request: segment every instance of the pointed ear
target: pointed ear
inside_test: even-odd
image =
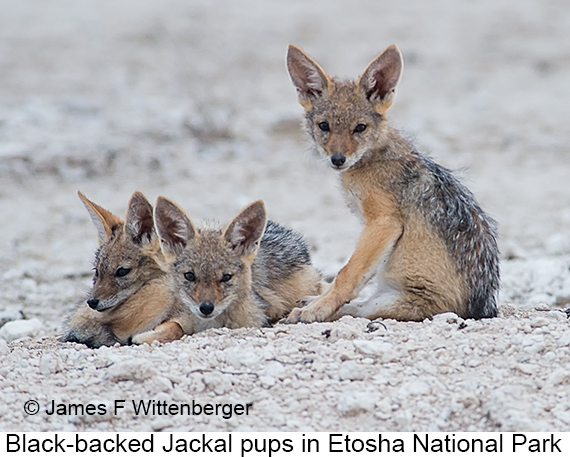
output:
[[[365,92],[366,96],[374,106],[375,111],[383,115],[389,109],[393,102],[395,97],[396,88],[399,82],[403,68],[403,58],[397,46],[393,44],[387,48],[374,59],[369,64],[361,76],[357,84],[359,88]]]
[[[86,198],[79,190],[78,195],[88,212],[98,232],[99,240],[100,244],[101,244],[108,240],[112,234],[113,230],[122,225],[123,221],[117,216]]]
[[[331,82],[330,78],[319,65],[299,48],[290,44],[288,48],[286,61],[289,74],[298,92],[299,102],[308,112],[311,109],[313,100],[323,94],[330,86]]]
[[[125,234],[131,238],[135,244],[141,245],[152,241],[156,234],[154,226],[153,210],[152,206],[145,196],[141,192],[137,191],[132,196],[129,202],[124,229]]]
[[[164,251],[169,253],[180,254],[190,241],[191,241],[198,235],[195,226],[185,213],[173,202],[163,197],[158,197],[155,207],[154,217],[158,233],[161,239],[161,244]]]
[[[253,254],[257,251],[261,239],[265,231],[267,221],[265,204],[260,200],[251,204],[242,210],[230,223],[223,232],[222,236],[232,247],[239,255],[243,256]]]

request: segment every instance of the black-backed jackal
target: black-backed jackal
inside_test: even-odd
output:
[[[321,276],[312,266],[308,248],[299,234],[266,219],[265,204],[261,201],[255,202],[245,208],[222,230],[207,227],[197,228],[183,210],[166,198],[159,197],[155,206],[155,220],[165,256],[169,265],[173,291],[192,314],[193,318],[192,332],[219,327],[260,327],[274,322],[283,317],[306,296],[321,293]]]
[[[62,340],[82,343],[94,348],[105,345],[160,342],[167,342],[181,338],[190,328],[190,314],[171,291],[167,271],[154,224],[152,206],[141,192],[135,192],[129,202],[125,221],[91,201],[79,192],[79,196],[97,229],[100,245],[95,257],[93,288],[88,299],[67,319]]]
[[[364,228],[353,254],[345,267],[341,269],[333,285],[321,296],[309,300],[306,307],[292,310],[288,322],[308,322],[329,320],[346,313],[371,318],[393,318],[401,320],[420,320],[444,312],[453,312],[465,318],[495,317],[497,313],[496,296],[499,285],[498,253],[495,224],[480,208],[471,193],[446,169],[420,153],[387,122],[386,113],[392,104],[403,67],[401,52],[392,44],[371,62],[357,81],[345,81],[330,77],[317,63],[297,47],[290,45],[287,56],[288,71],[297,90],[300,104],[305,108],[306,128],[318,151],[332,168],[339,173],[343,189],[350,206],[363,220]],[[374,276],[378,281],[378,288],[372,298],[362,303],[352,303],[366,283]]]

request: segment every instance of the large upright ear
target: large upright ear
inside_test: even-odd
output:
[[[331,81],[329,77],[318,64],[299,48],[291,44],[288,46],[287,59],[286,57],[288,71],[293,82],[298,92],[299,102],[307,111],[311,109],[313,100],[323,94],[331,85]]]
[[[263,201],[259,200],[251,204],[242,210],[229,224],[223,232],[222,236],[232,247],[239,255],[243,256],[256,253],[261,239],[265,231],[267,221],[265,205]]]
[[[88,212],[93,223],[98,231],[99,241],[101,244],[108,240],[112,234],[113,230],[122,225],[123,221],[117,216],[86,198],[79,190],[78,195]]]
[[[393,102],[395,97],[396,88],[400,80],[403,68],[403,59],[401,53],[396,45],[392,44],[370,62],[358,81],[358,87],[363,90],[377,112],[383,114],[389,109]]]
[[[150,243],[156,235],[154,226],[153,211],[152,206],[145,196],[140,191],[136,191],[132,196],[129,202],[124,229],[126,235],[130,237],[134,243],[141,245],[146,243]]]
[[[161,240],[162,247],[165,252],[176,254],[180,254],[190,241],[198,235],[195,226],[181,208],[171,201],[163,197],[158,197],[155,207],[154,218],[156,223],[156,227]]]

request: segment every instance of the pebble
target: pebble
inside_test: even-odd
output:
[[[443,313],[433,316],[432,321],[432,322],[437,323],[458,324],[463,322],[465,321],[456,314],[451,312],[446,312],[448,313]]]
[[[40,357],[39,366],[39,370],[41,374],[45,376],[56,373],[56,372],[60,371],[61,363],[60,358],[56,355],[52,353],[45,353]]]
[[[43,327],[42,323],[38,318],[33,318],[28,320],[23,319],[10,321],[3,325],[0,329],[0,338],[5,340],[7,342],[11,342],[26,338],[33,338],[38,336]]]
[[[425,381],[421,380],[417,380],[411,381],[406,382],[400,387],[399,391],[399,395],[405,398],[411,395],[427,395],[431,391],[431,387],[429,383]]]
[[[365,392],[344,392],[340,394],[339,393],[337,407],[341,414],[351,416],[359,414],[366,411],[372,411],[374,408],[374,397],[372,394]]]
[[[286,368],[279,361],[275,361],[268,362],[263,371],[264,375],[280,379],[281,380],[285,379],[288,376]]]
[[[24,317],[20,311],[4,311],[0,312],[0,328],[6,323],[11,321],[20,320]]]
[[[364,380],[369,370],[364,366],[360,363],[355,361],[346,361],[341,364],[338,374],[340,380]]]
[[[365,355],[370,356],[379,357],[384,362],[390,362],[394,361],[398,359],[398,354],[395,349],[393,344],[389,342],[374,340],[353,340],[353,344],[357,351]]]
[[[143,360],[128,360],[130,361],[117,362],[108,369],[107,373],[109,380],[113,382],[133,380],[134,381],[143,381],[153,376],[156,372],[153,366]]]
[[[570,370],[562,368],[558,368],[553,372],[549,375],[546,381],[546,386],[552,387],[557,386],[564,383],[570,379]]]
[[[569,330],[560,337],[557,342],[558,347],[566,347],[570,346],[570,330]]]

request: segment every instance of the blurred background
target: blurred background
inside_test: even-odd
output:
[[[97,234],[75,191],[122,216],[132,192],[141,190],[152,200],[163,194],[180,204],[196,222],[210,218],[226,224],[244,204],[264,198],[271,217],[304,233],[312,248],[315,264],[330,278],[348,260],[360,230],[358,221],[346,208],[334,173],[314,156],[301,127],[302,113],[284,64],[287,43],[299,45],[333,75],[356,78],[374,56],[394,42],[404,54],[405,68],[395,104],[390,111],[392,123],[441,164],[456,170],[487,212],[499,222],[503,277],[501,301],[522,305],[566,306],[570,301],[570,3],[566,0],[491,0],[317,1],[141,0],[0,0],[0,324],[10,319],[37,317],[44,324],[40,334],[57,334],[63,318],[88,292]]]

